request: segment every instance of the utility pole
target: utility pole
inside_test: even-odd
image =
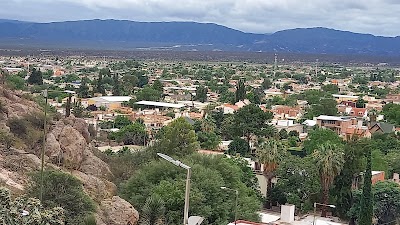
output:
[[[318,67],[319,59],[316,59],[316,63],[315,72],[316,78],[318,74]]]

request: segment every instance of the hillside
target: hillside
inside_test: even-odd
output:
[[[45,23],[24,22],[11,20],[0,20],[0,40],[2,47],[16,47],[25,48],[30,47],[53,48],[65,48],[127,50],[171,50],[194,51],[227,51],[301,53],[330,54],[390,55],[395,56],[400,55],[400,37],[383,37],[366,34],[361,34],[324,28],[301,28],[281,31],[271,34],[258,34],[246,33],[216,24],[208,23],[184,22],[140,22],[121,20],[91,20]]]
[[[136,224],[139,216],[137,211],[128,202],[117,196],[117,186],[110,181],[113,176],[108,165],[94,154],[95,150],[92,146],[90,134],[88,130],[88,126],[84,120],[72,117],[66,118],[54,118],[50,124],[47,136],[45,156],[46,162],[45,171],[61,171],[78,179],[82,184],[84,192],[91,198],[96,206],[95,217],[98,225],[119,224]],[[0,187],[5,187],[11,190],[14,195],[25,194],[31,182],[31,174],[40,170],[41,166],[40,153],[42,140],[43,114],[40,106],[33,100],[31,95],[7,89],[0,85],[0,133],[4,139],[4,133],[13,136],[15,140],[12,146],[0,145]]]

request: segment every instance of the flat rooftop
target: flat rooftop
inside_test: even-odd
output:
[[[178,104],[162,102],[146,101],[137,101],[139,102],[134,103],[139,105],[154,106],[158,107],[175,108],[181,108],[186,106],[183,104]]]

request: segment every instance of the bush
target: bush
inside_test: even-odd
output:
[[[11,194],[9,190],[0,186],[0,224],[5,225],[23,224],[26,225],[49,224],[56,225],[64,225],[64,212],[62,208],[58,207],[51,209],[44,209],[41,205],[39,200],[34,198],[27,198],[21,197],[14,199],[11,198]],[[22,215],[23,210],[30,214]]]
[[[44,171],[44,178],[43,201],[42,203],[44,207],[50,208],[60,206],[65,210],[66,220],[66,224],[75,225],[84,223],[85,219],[95,211],[94,203],[84,191],[81,183],[78,179],[71,175],[60,171]],[[40,194],[40,172],[32,174],[32,182],[28,189],[28,196],[39,198]]]
[[[5,132],[1,131],[0,132],[0,144],[1,142],[8,151],[13,145],[15,141],[15,138],[11,135]]]
[[[28,126],[29,126],[28,122],[24,119],[13,118],[8,120],[7,125],[10,129],[11,132],[18,137],[25,138],[28,132]]]

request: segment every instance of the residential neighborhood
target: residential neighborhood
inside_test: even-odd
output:
[[[121,154],[138,154],[152,148],[172,154],[171,149],[162,149],[171,144],[171,139],[164,141],[163,136],[168,135],[180,145],[173,147],[191,146],[178,138],[193,133],[194,148],[200,155],[213,156],[224,156],[237,160],[243,160],[255,179],[254,188],[263,199],[264,211],[258,211],[263,223],[276,224],[306,224],[312,217],[309,212],[316,209],[314,202],[320,202],[314,191],[326,195],[331,191],[333,195],[341,190],[339,186],[331,186],[336,182],[346,182],[346,191],[354,193],[364,188],[365,179],[371,179],[371,185],[378,185],[382,182],[393,182],[399,184],[399,173],[400,125],[400,70],[396,68],[371,66],[343,66],[335,64],[320,65],[317,70],[313,64],[284,64],[280,65],[243,63],[171,62],[136,61],[105,58],[57,57],[0,57],[1,83],[12,89],[21,96],[31,95],[36,102],[48,102],[48,110],[55,113],[61,118],[70,114],[85,121],[94,147],[111,159]],[[352,219],[348,214],[352,209],[351,204],[332,212],[325,207],[319,208],[323,216],[318,220],[318,224],[340,224]],[[320,174],[319,160],[337,160],[340,167],[334,175]],[[303,176],[301,172],[293,177],[287,174],[289,170],[310,170],[311,176],[326,176],[341,177],[326,183],[313,180]],[[259,224],[247,221],[244,216],[237,224]],[[364,168],[368,162],[372,165],[368,177]],[[284,149],[285,153],[270,153],[270,149]],[[294,191],[297,178],[304,186]],[[345,161],[357,167],[347,169]],[[371,159],[365,156],[367,149],[371,152]],[[321,205],[327,205],[329,199],[325,198]],[[322,158],[331,154],[338,158]],[[341,204],[340,195],[334,204]],[[180,126],[179,131],[173,130],[173,126]]]

